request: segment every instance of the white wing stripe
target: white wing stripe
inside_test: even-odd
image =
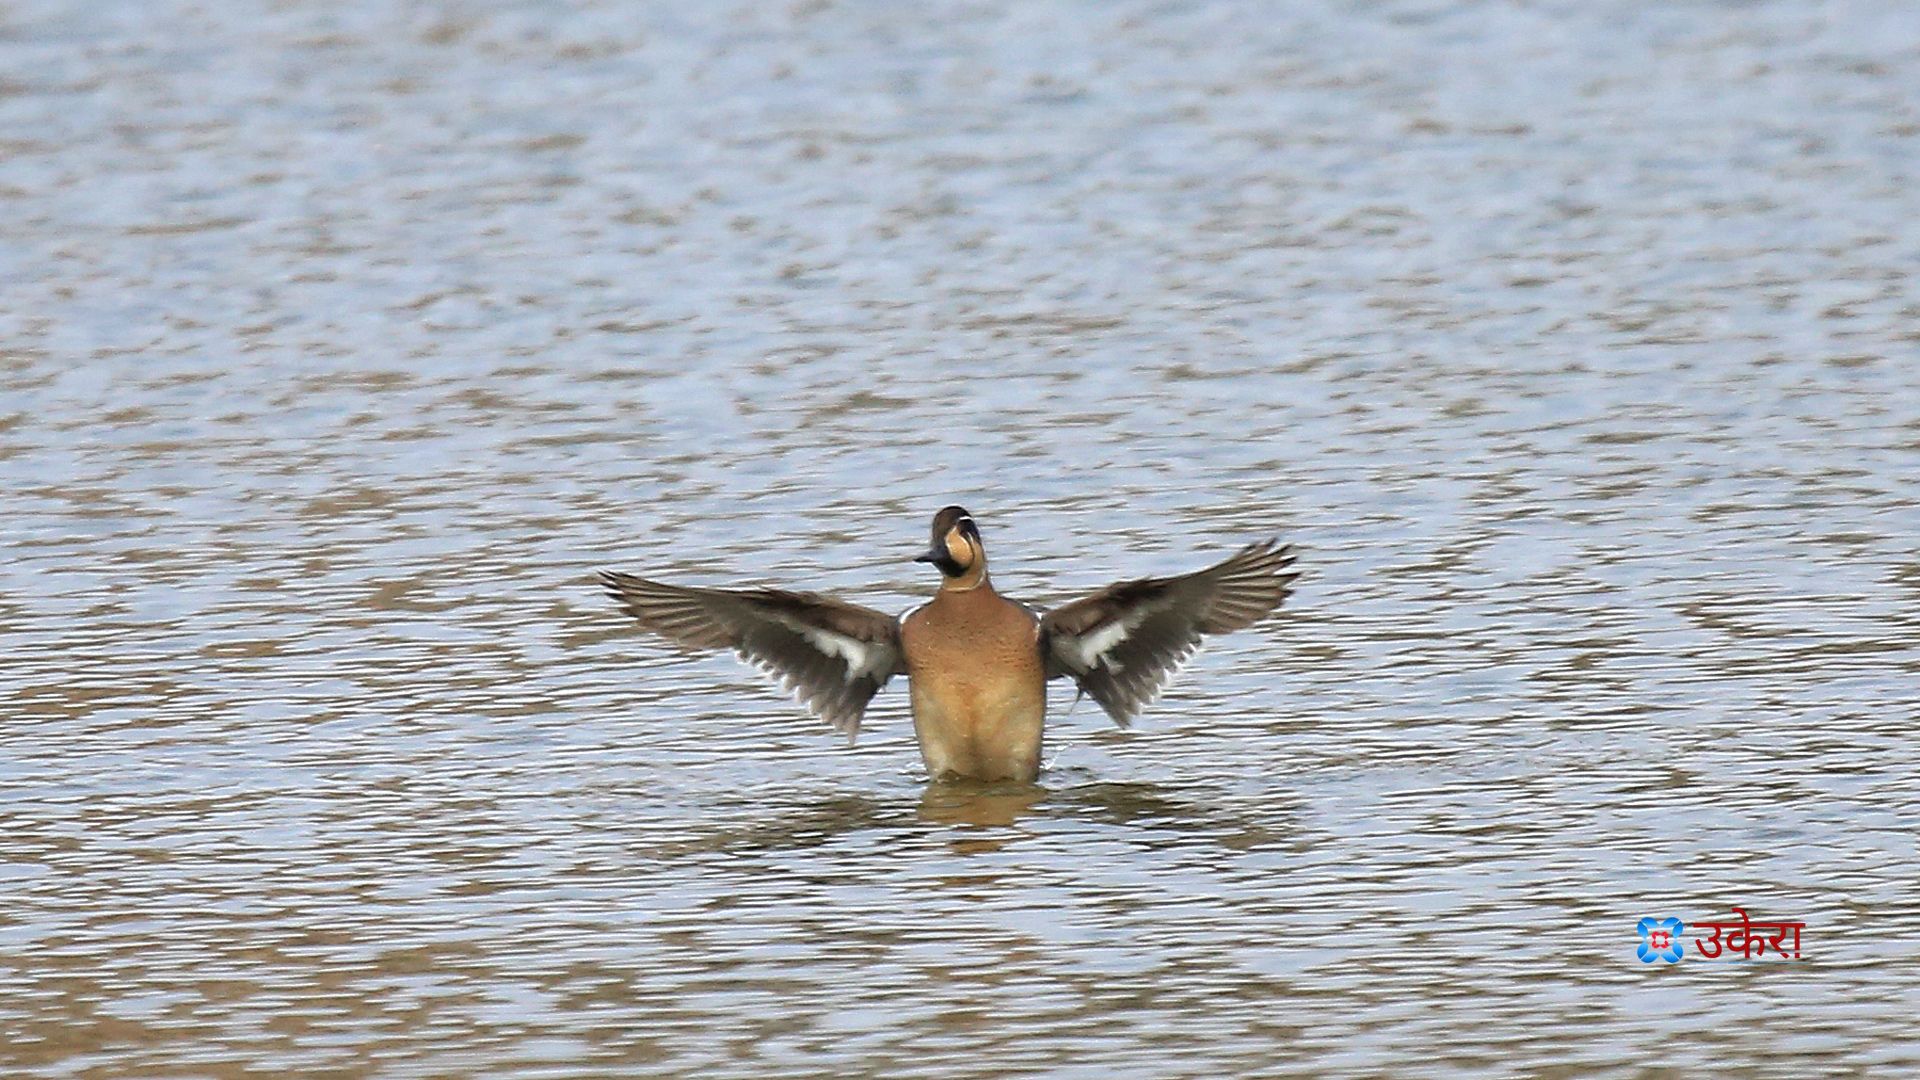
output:
[[[828,656],[842,660],[847,664],[846,681],[850,682],[863,675],[879,678],[889,673],[892,666],[885,647],[796,621],[782,619],[786,624],[800,634],[813,647]]]
[[[1071,658],[1079,670],[1086,671],[1098,666],[1103,655],[1122,642],[1145,617],[1144,610],[1130,618],[1115,620],[1078,636],[1066,638],[1060,643],[1068,646]]]

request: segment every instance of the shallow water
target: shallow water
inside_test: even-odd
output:
[[[0,1070],[10,1076],[1137,1075],[1898,1075],[1920,1070],[1915,721],[1920,712],[1920,199],[1920,25],[1902,3],[1095,5],[481,6],[26,3],[0,14]],[[1044,605],[1126,576],[1190,569],[1268,533],[1300,544],[1306,577],[1282,616],[1212,645],[1131,732],[1056,688],[1048,770],[1035,787],[926,788],[896,684],[851,750],[731,659],[680,657],[632,631],[590,583],[601,566],[702,583],[787,583],[899,611],[925,596],[924,521],[951,500],[982,520],[1002,590]],[[1640,916],[1730,917],[1804,920],[1804,960],[1635,959]]]

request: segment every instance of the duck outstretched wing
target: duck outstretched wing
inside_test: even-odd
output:
[[[610,596],[646,629],[688,649],[730,649],[782,682],[812,712],[853,741],[870,698],[894,675],[904,670],[897,619],[882,612],[813,593],[778,590],[731,590],[677,586],[618,572],[602,571],[598,577]]]
[[[1252,544],[1212,567],[1186,575],[1121,582],[1044,614],[1039,627],[1040,645],[1050,677],[1072,676],[1081,692],[1095,699],[1116,723],[1124,727],[1159,695],[1179,667],[1198,649],[1203,635],[1239,631],[1282,605],[1296,576],[1293,547],[1270,540]]]

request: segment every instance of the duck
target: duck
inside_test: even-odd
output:
[[[932,519],[930,547],[913,561],[931,564],[941,577],[933,598],[901,617],[818,593],[769,588],[734,589],[676,585],[609,569],[598,574],[605,591],[644,630],[691,651],[731,650],[784,684],[808,711],[854,742],[872,698],[897,675],[907,678],[913,728],[929,780],[1034,782],[1040,771],[1049,681],[1066,677],[1123,729],[1153,702],[1206,637],[1248,628],[1284,605],[1297,577],[1294,546],[1271,539],[1250,543],[1210,567],[1182,575],[1121,581],[1043,613],[994,590],[980,528],[966,508],[950,504]]]

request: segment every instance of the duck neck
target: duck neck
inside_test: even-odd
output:
[[[941,592],[966,592],[985,587],[991,592],[991,586],[984,559],[977,561],[960,575],[952,577],[943,577],[940,588]]]

